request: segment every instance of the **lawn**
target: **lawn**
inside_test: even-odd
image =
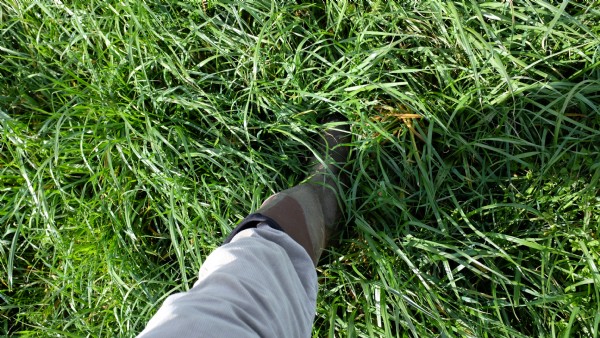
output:
[[[350,182],[341,195],[346,211],[342,228],[319,265],[320,291],[313,333],[314,337],[599,337],[600,333],[600,7],[599,1],[414,1],[120,0],[3,0],[0,11],[0,335],[51,336],[132,336],[138,333],[168,295],[189,289],[203,261],[239,221],[271,194],[303,181],[320,119],[333,113],[347,117],[353,133]]]

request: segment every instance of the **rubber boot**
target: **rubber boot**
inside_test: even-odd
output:
[[[346,144],[351,138],[348,125],[341,127],[331,128],[323,131],[321,146],[322,152],[320,158],[313,157],[311,161],[312,165],[311,173],[306,182],[280,192],[271,196],[265,201],[257,212],[275,220],[287,234],[304,247],[316,266],[323,251],[326,246],[329,235],[334,231],[341,214],[338,199],[338,177],[348,158],[349,148]]]

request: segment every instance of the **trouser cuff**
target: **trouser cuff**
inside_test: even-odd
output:
[[[256,228],[259,223],[263,223],[274,229],[285,232],[277,222],[271,218],[267,216],[263,215],[259,213],[255,213],[249,215],[238,224],[228,236],[222,244],[226,244],[230,242],[236,235],[242,231],[247,229]]]

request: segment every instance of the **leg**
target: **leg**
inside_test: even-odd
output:
[[[307,182],[274,195],[266,200],[256,214],[251,215],[236,228],[223,246],[214,251],[202,266],[199,279],[189,292],[170,296],[148,324],[140,336],[145,337],[194,336],[209,337],[231,336],[252,337],[309,337],[316,308],[317,280],[315,267],[326,244],[327,237],[333,228],[339,214],[335,179],[348,155],[347,147],[335,147],[348,140],[348,132],[343,130],[335,131],[326,131],[323,144],[324,156],[319,161],[315,160],[311,176]]]

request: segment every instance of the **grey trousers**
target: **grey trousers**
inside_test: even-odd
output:
[[[199,271],[199,279],[189,291],[169,296],[138,337],[310,337],[316,308],[317,278],[315,267],[307,252],[285,233],[260,222],[256,228],[247,229],[237,233],[229,243],[222,246],[209,255]]]

